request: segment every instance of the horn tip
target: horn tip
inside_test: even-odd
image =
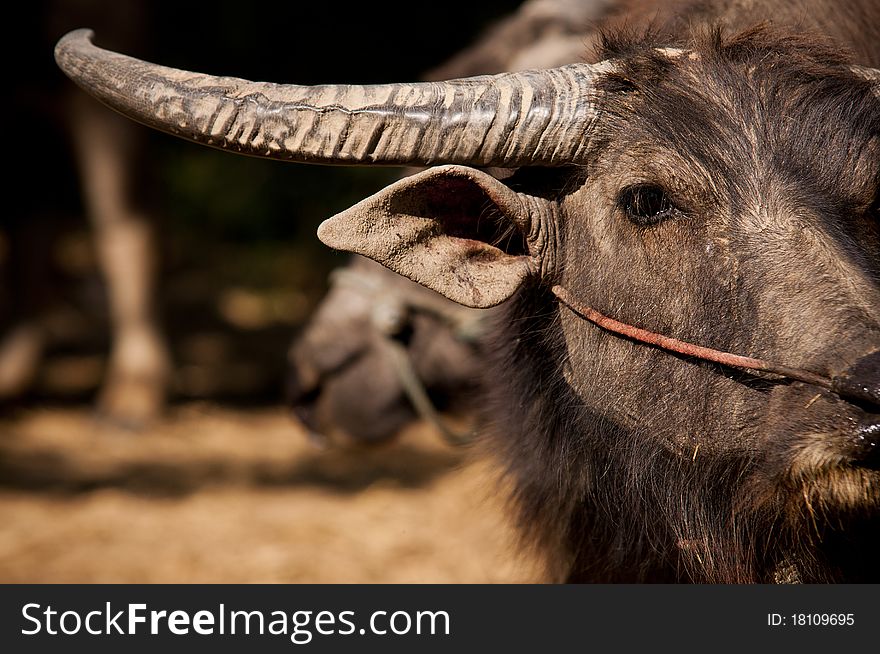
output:
[[[55,59],[60,67],[64,68],[63,64],[70,56],[72,52],[85,46],[91,46],[94,35],[94,31],[89,28],[80,28],[67,33],[57,43],[54,50]]]

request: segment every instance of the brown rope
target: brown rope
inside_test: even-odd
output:
[[[594,309],[579,302],[562,286],[556,284],[551,290],[562,302],[578,315],[606,330],[622,336],[680,354],[718,363],[723,365],[762,371],[830,389],[832,385],[831,379],[807,370],[776,364],[760,359],[730,353],[701,346],[626,324],[604,315]]]

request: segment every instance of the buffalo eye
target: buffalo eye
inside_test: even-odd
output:
[[[664,190],[659,186],[651,184],[637,184],[623,189],[618,197],[617,204],[634,224],[641,226],[647,226],[656,224],[670,217],[675,211],[675,207]]]

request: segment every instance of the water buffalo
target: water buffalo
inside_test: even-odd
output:
[[[880,579],[880,236],[880,99],[880,7],[872,0],[777,0],[761,3],[706,0],[671,3],[644,1],[623,6],[604,30],[593,63],[436,83],[300,87],[213,77],[156,66],[94,47],[87,31],[72,32],[58,44],[55,57],[68,75],[107,104],[146,124],[214,147],[258,156],[312,163],[429,165],[429,169],[394,184],[322,224],[318,235],[327,245],[363,254],[463,305],[498,308],[486,409],[492,425],[485,442],[507,470],[525,534],[545,548],[559,578],[578,581],[828,582]],[[478,169],[492,166],[519,169],[503,182]]]

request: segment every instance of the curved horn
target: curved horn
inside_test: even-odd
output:
[[[85,90],[118,111],[149,126],[205,144],[250,155],[310,163],[341,164],[427,165],[451,163],[512,168],[525,165],[563,165],[581,160],[587,148],[590,128],[597,115],[594,79],[611,69],[611,63],[569,65],[555,69],[414,84],[297,86],[248,81],[235,78],[209,76],[155,65],[93,46],[91,30],[77,30],[60,39],[54,53],[60,68]]]

